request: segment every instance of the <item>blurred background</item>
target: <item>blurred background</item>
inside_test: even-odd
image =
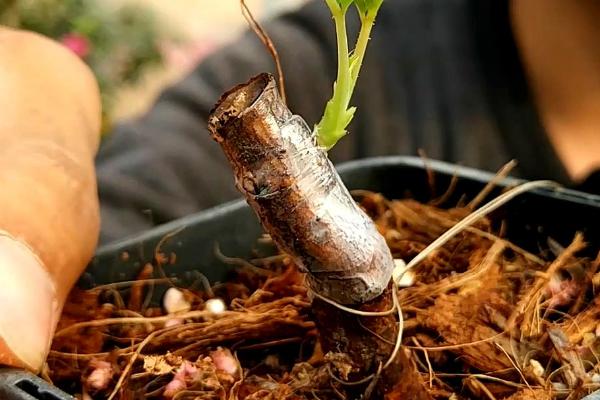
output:
[[[0,0],[0,24],[36,31],[60,41],[84,60],[93,70],[101,87],[104,109],[105,129],[118,120],[135,117],[146,110],[164,87],[178,80],[212,51],[232,40],[248,26],[241,14],[239,0]],[[307,0],[247,0],[248,5],[256,17],[262,20],[299,6]]]

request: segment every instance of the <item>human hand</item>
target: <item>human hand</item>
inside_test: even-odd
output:
[[[37,34],[0,27],[0,188],[0,277],[0,364],[23,367],[36,372],[43,366],[55,327],[68,292],[93,254],[97,241],[99,229],[99,209],[93,160],[98,147],[101,118],[99,91],[94,78],[83,62],[61,45]]]

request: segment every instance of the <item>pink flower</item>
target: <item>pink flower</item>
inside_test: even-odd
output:
[[[179,379],[173,379],[172,381],[167,384],[163,393],[163,395],[166,399],[170,399],[172,398],[178,393],[186,389],[186,387],[187,387],[185,382]]]
[[[198,370],[193,364],[188,361],[184,361],[175,374],[171,382],[166,385],[163,395],[165,398],[170,399],[174,397],[178,393],[186,389],[188,381],[193,381],[198,374]]]
[[[94,369],[90,374],[86,380],[87,386],[94,390],[103,390],[107,388],[114,374],[114,371],[112,365],[105,361],[93,360],[90,364]]]
[[[230,350],[219,347],[218,349],[210,353],[210,356],[217,369],[222,371],[228,374],[233,376],[237,374],[238,368],[238,363],[237,361],[230,351]]]
[[[578,295],[581,291],[580,285],[575,281],[570,279],[562,280],[556,276],[556,274],[551,277],[546,289],[546,295],[549,297],[548,302],[548,309],[555,309],[556,307],[565,306],[571,303]]]
[[[68,48],[79,57],[82,58],[86,57],[90,51],[90,43],[88,39],[84,36],[76,33],[70,33],[62,37],[61,43]]]

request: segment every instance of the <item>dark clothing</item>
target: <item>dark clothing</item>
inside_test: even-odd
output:
[[[516,174],[529,179],[547,178],[568,184],[567,176],[544,132],[533,105],[511,32],[506,1],[456,0],[390,0],[384,2],[378,18],[352,103],[359,108],[347,135],[330,153],[335,162],[378,155],[413,154],[423,148],[429,157],[494,171],[513,157],[521,163]],[[258,73],[274,70],[272,60],[254,34],[248,33],[236,43],[211,56],[179,84],[163,93],[152,110],[140,120],[120,126],[103,146],[98,157],[99,192],[102,204],[102,241],[112,240],[238,197],[233,185],[232,174],[219,147],[209,136],[206,126],[208,112],[224,91]],[[311,126],[317,122],[331,93],[336,69],[336,48],[333,22],[323,1],[317,0],[300,10],[267,23],[265,27],[279,50],[286,77],[288,104],[293,112],[303,116]],[[352,20],[350,32],[357,32],[358,24]]]

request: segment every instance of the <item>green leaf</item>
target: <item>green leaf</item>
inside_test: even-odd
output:
[[[355,0],[354,2],[361,15],[365,15],[368,11],[368,9],[367,0]]]
[[[376,14],[384,0],[354,0],[354,3],[358,10],[361,16],[362,17],[374,15]]]
[[[339,5],[342,9],[347,9],[351,4],[355,2],[355,0],[336,0]]]

